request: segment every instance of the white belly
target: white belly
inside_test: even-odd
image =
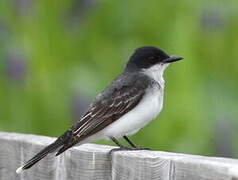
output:
[[[163,104],[163,89],[161,88],[154,88],[150,93],[150,94],[145,95],[141,101],[135,108],[107,127],[101,132],[100,133],[104,138],[112,136],[115,137],[121,137],[124,135],[128,135],[132,134],[136,132],[147,124],[157,116],[158,116],[162,108]]]

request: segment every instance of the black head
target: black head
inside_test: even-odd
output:
[[[147,46],[148,47],[143,47],[136,49],[134,53],[130,58],[127,64],[127,69],[135,68],[144,69],[149,68],[154,65],[161,63],[162,64],[174,62],[182,59],[182,57],[175,56],[171,56],[167,54],[159,48]]]

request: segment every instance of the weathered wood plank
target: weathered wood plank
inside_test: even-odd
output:
[[[0,132],[0,180],[90,180],[126,180],[199,180],[238,180],[238,160],[223,158],[216,158],[200,156],[154,151],[126,151],[114,152],[111,157],[108,152],[115,147],[92,144],[87,144],[70,149],[58,157],[50,156],[47,157],[35,166],[19,175],[14,172],[20,165],[38,152],[44,147],[56,139],[52,138],[40,136]]]
[[[111,162],[110,157],[108,153],[112,147],[108,146],[102,146],[90,144],[86,144],[79,147],[75,147],[58,157],[50,156],[47,157],[40,162],[29,170],[25,171],[21,174],[17,175],[15,171],[21,164],[31,158],[44,147],[49,144],[55,140],[55,138],[43,137],[45,136],[28,135],[9,133],[0,132],[0,180],[68,180],[95,180],[107,180],[111,179]]]
[[[130,180],[134,179],[139,180],[151,179],[152,180],[217,180],[238,180],[238,160],[223,158],[216,158],[200,156],[164,152],[156,151],[125,151],[123,152],[114,153],[113,158],[112,167],[112,171],[113,179],[120,180],[126,179]]]

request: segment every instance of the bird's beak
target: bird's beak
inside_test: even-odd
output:
[[[171,63],[177,61],[184,59],[183,58],[179,56],[170,56],[170,57],[164,60],[163,62],[166,63]]]

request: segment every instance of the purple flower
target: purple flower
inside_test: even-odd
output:
[[[6,60],[6,67],[7,77],[12,81],[19,82],[23,82],[25,80],[26,76],[26,63],[23,57],[19,56],[15,54],[12,54],[8,56]]]

